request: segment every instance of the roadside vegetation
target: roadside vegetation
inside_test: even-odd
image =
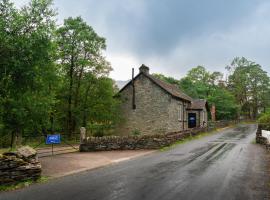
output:
[[[178,141],[171,145],[166,147],[161,148],[160,151],[166,151],[171,149],[177,146],[178,145],[184,144],[191,141],[195,140],[200,139],[203,137],[209,136],[215,134],[219,133],[222,130],[236,126],[237,125],[231,125],[225,128],[217,128],[211,131],[205,132],[200,133],[194,136],[192,136],[192,135],[188,137]]]
[[[258,120],[259,123],[262,124],[269,124],[270,126],[270,109],[268,109],[265,113],[261,114],[261,115]]]
[[[156,74],[155,76],[160,79],[169,82],[167,83],[177,84],[179,88],[187,94],[194,98],[203,99],[207,99],[209,106],[214,105],[216,106],[216,114],[217,120],[221,120],[240,119],[238,118],[255,120],[270,107],[270,79],[266,71],[264,71],[260,65],[243,57],[241,58],[236,57],[229,66],[226,67],[228,73],[224,74],[220,72],[211,72],[202,66],[198,66],[190,70],[187,75],[180,79],[176,79],[172,77],[167,77],[161,74]],[[266,114],[263,118],[265,119]]]
[[[9,146],[11,138],[14,144],[21,144],[23,136],[33,136],[57,132],[64,133],[70,137],[77,132],[79,127],[83,126],[94,133],[102,135],[104,131],[112,128],[118,119],[118,102],[113,97],[116,91],[115,82],[107,76],[112,69],[103,55],[106,48],[106,39],[100,36],[80,17],[68,17],[58,27],[56,23],[56,14],[52,0],[33,0],[22,8],[17,8],[8,0],[2,0],[0,4],[0,98],[0,130],[1,146]]]
[[[49,179],[48,177],[42,176],[42,177],[35,181],[32,180],[22,181],[16,184],[6,185],[0,185],[0,192],[3,191],[10,191],[19,189],[27,187],[33,184],[40,183],[46,183]]]
[[[106,49],[106,39],[96,33],[94,29],[80,17],[69,17],[63,21],[57,21],[57,16],[52,0],[34,0],[19,9],[9,0],[2,0],[0,4],[0,136],[0,147],[6,147],[19,145],[23,143],[23,138],[41,136],[50,133],[60,132],[71,139],[82,125],[95,136],[102,136],[106,134],[113,134],[113,128],[121,119],[119,112],[119,103],[114,96],[118,89],[109,75],[113,68],[103,55]],[[235,58],[227,68],[228,75],[224,75],[220,72],[209,72],[204,66],[199,66],[190,70],[184,78],[177,79],[159,74],[154,76],[170,83],[177,84],[181,90],[194,98],[203,98],[208,100],[210,106],[216,104],[217,120],[237,119],[241,116],[248,118],[255,119],[269,107],[270,101],[269,77],[260,65],[245,58]],[[134,135],[141,134],[134,130]]]

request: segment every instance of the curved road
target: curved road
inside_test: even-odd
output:
[[[170,150],[162,152],[158,152],[139,158],[118,164],[57,179],[44,184],[39,184],[17,191],[4,193],[0,193],[0,199],[14,200],[12,199],[39,200],[55,199],[60,200],[68,199],[77,200],[110,200],[114,199],[127,200],[138,200],[142,199],[153,200],[195,199],[206,200],[215,200],[222,199],[226,200],[241,199],[245,200],[252,199],[257,200],[268,199],[269,181],[269,172],[267,171],[269,159],[266,151],[263,147],[253,143],[257,126],[255,125],[239,125],[238,127],[225,130],[217,134],[209,136],[183,144],[177,146]]]

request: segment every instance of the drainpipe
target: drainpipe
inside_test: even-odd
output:
[[[135,92],[134,77],[134,68],[132,68],[132,109],[135,110],[136,109],[135,98]]]
[[[201,110],[199,110],[199,127],[201,127]]]
[[[183,104],[183,115],[182,119],[183,125],[183,130],[185,130],[185,111],[184,107],[185,109],[184,104],[184,100],[182,106]]]

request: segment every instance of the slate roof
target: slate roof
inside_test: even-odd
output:
[[[181,91],[179,90],[178,86],[171,84],[168,83],[156,78],[155,77],[148,74],[145,74],[145,76],[146,76],[156,84],[160,87],[167,91],[168,93],[177,98],[183,99],[188,101],[191,102],[192,102],[193,99]]]
[[[202,99],[195,99],[191,102],[191,106],[187,108],[190,110],[203,110],[205,107],[208,108],[208,105],[206,100]]]
[[[151,75],[143,72],[141,72],[134,78],[135,80],[138,76],[143,75],[150,79],[151,81],[161,88],[174,97],[177,98],[190,102],[194,101],[193,100],[193,99],[181,91],[180,91],[178,87],[172,84],[170,84],[158,79]],[[128,85],[132,83],[132,81],[131,79],[119,92],[119,93],[125,89]]]

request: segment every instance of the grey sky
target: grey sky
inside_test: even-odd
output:
[[[224,68],[237,56],[243,56],[262,65],[263,69],[270,72],[270,2],[266,0],[176,0],[75,0],[55,0],[55,6],[57,7],[59,15],[59,24],[65,18],[69,16],[82,16],[96,31],[99,35],[104,36],[107,40],[107,50],[105,54],[115,70],[111,73],[111,77],[120,80],[127,80],[130,76],[132,67],[138,68],[143,63],[150,67],[151,72],[161,73],[178,78],[182,77],[190,69],[198,65],[202,65],[212,71],[216,70],[224,72]],[[25,0],[12,0],[19,6],[29,1]]]

